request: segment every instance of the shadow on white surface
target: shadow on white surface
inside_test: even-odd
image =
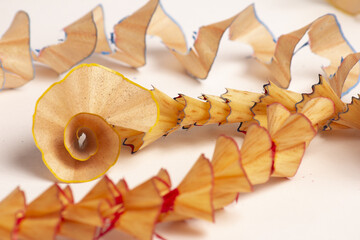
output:
[[[355,129],[348,129],[344,130],[340,130],[326,131],[322,131],[320,134],[320,136],[324,138],[328,141],[336,141],[341,140],[339,141],[354,140],[359,140],[360,136],[360,131]]]
[[[318,152],[324,151],[328,152],[332,157],[328,159],[322,161],[326,161],[329,166],[326,168],[334,169],[338,169],[338,174],[345,178],[350,178],[354,181],[360,181],[360,175],[355,173],[360,173],[360,161],[359,157],[360,153],[360,131],[353,129],[347,129],[349,130],[333,131],[326,131],[319,134],[323,141],[324,142],[321,148],[313,150]]]
[[[155,66],[159,71],[163,71],[170,72],[177,75],[181,74],[182,77],[186,72],[184,67],[182,67],[181,63],[169,52],[172,50],[168,50],[164,45],[160,45],[160,43],[156,43],[160,46],[150,47],[148,48],[146,52],[147,58],[146,60],[147,64],[151,64]],[[162,40],[154,38],[154,41],[156,41],[160,42]],[[195,79],[193,78],[189,76],[189,78]]]
[[[306,0],[303,2],[307,2],[307,1],[312,3],[316,3],[317,5],[328,6],[329,6],[329,1],[323,0]]]
[[[162,223],[158,224],[156,230],[157,234],[158,234],[166,239],[167,239],[166,235],[170,235],[177,234],[181,233],[181,234],[184,238],[195,237],[199,238],[200,237],[204,235],[204,232],[201,230],[196,228],[196,227],[192,222],[197,220],[186,220],[188,221],[183,221],[166,223]]]
[[[260,84],[266,84],[268,81],[269,73],[267,69],[255,59],[254,58],[249,56],[244,58],[238,59],[239,64],[241,64],[245,66],[245,74],[253,77],[260,82],[262,83]]]
[[[34,143],[23,144],[20,152],[17,148],[12,150],[14,152],[13,159],[11,162],[13,166],[16,171],[24,171],[27,175],[31,175],[31,177],[40,178],[49,181],[53,182],[57,182],[57,180],[46,167],[42,160],[42,156],[40,151],[36,147]]]
[[[285,178],[278,178],[272,177],[274,178],[270,178],[270,180],[264,184],[256,185],[254,187],[254,191],[251,193],[260,193],[261,191],[271,189],[271,188],[282,184],[286,184],[287,182],[291,181],[291,179]],[[239,200],[245,197],[249,195],[247,194],[240,194],[239,196]]]
[[[47,66],[41,63],[36,62],[35,64],[34,62],[35,72],[35,76],[34,80],[37,81],[45,81],[50,83],[54,82],[58,80],[59,76],[56,72]],[[48,80],[50,79],[51,81]]]

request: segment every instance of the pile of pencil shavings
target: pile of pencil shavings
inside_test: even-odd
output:
[[[230,39],[247,43],[254,48],[254,57],[268,69],[270,82],[264,86],[264,93],[259,93],[230,89],[220,96],[204,94],[197,99],[181,94],[173,99],[156,88],[149,90],[133,82],[117,72],[96,64],[84,64],[74,68],[60,81],[52,85],[37,101],[33,122],[33,133],[35,142],[42,154],[44,162],[50,171],[61,181],[70,183],[90,181],[102,176],[115,164],[120,153],[120,144],[131,146],[134,153],[160,138],[181,129],[214,124],[241,123],[238,130],[245,133],[243,144],[240,148],[231,137],[219,136],[211,161],[202,154],[178,186],[173,187],[168,172],[162,169],[153,177],[133,189],[129,189],[124,179],[115,184],[105,175],[81,201],[74,202],[70,187],[52,186],[31,203],[26,204],[24,193],[18,188],[0,202],[0,237],[8,239],[49,239],[59,236],[75,239],[99,239],[112,230],[122,231],[140,239],[151,239],[155,234],[156,225],[163,222],[186,220],[192,218],[214,221],[215,212],[236,201],[239,194],[252,191],[254,185],[266,183],[271,177],[291,177],[295,175],[307,147],[318,131],[334,129],[360,128],[360,99],[355,97],[349,105],[341,101],[341,96],[357,85],[360,68],[356,64],[360,58],[360,53],[355,53],[342,34],[336,19],[333,15],[325,15],[302,28],[281,36],[276,40],[256,15],[252,5],[229,19],[200,28],[195,42],[189,52],[179,26],[166,14],[157,0],[150,0],[147,4],[115,26],[113,41],[109,44],[104,30],[103,13],[100,6],[64,29],[68,38],[62,43],[44,48],[38,53],[31,51],[29,17],[25,12],[18,12],[12,24],[0,41],[0,54],[2,66],[0,70],[0,86],[7,88],[17,88],[34,78],[33,60],[46,64],[58,73],[63,73],[95,52],[104,54],[117,59],[133,67],[139,67],[145,64],[145,38],[146,34],[159,36],[172,54],[176,57],[189,74],[197,78],[206,78],[216,56],[221,37],[226,29],[230,29]],[[311,43],[310,47],[313,52],[330,60],[330,65],[324,68],[325,76],[319,76],[319,83],[314,85],[310,94],[303,94],[286,90],[291,81],[290,64],[296,46],[307,32]],[[138,28],[131,27],[136,21]]]

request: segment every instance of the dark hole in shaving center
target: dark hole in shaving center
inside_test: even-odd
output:
[[[86,145],[86,135],[83,131],[83,134],[82,132],[78,139],[78,145],[80,149],[84,149]]]

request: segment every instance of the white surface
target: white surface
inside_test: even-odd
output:
[[[320,133],[309,146],[297,175],[292,180],[274,179],[266,184],[255,187],[255,192],[241,195],[237,204],[230,205],[223,211],[216,213],[216,224],[198,220],[158,226],[156,232],[169,239],[359,239],[360,163],[360,133],[356,131]],[[147,65],[137,70],[125,67],[119,63],[97,56],[91,57],[84,62],[97,62],[122,73],[131,79],[146,87],[155,86],[174,98],[179,92],[195,97],[203,93],[215,94],[219,95],[225,91],[224,87],[262,92],[262,86],[266,81],[266,75],[261,66],[247,57],[251,55],[251,50],[248,46],[238,43],[230,42],[225,34],[216,60],[207,80],[195,80],[185,74],[183,68],[156,38],[148,38]],[[15,186],[20,186],[26,193],[28,201],[32,200],[55,180],[42,162],[40,153],[35,146],[31,132],[32,116],[36,100],[47,87],[60,79],[53,71],[45,67],[36,65],[36,78],[21,89],[0,92],[0,199],[7,195]],[[150,145],[132,156],[128,148],[123,148],[118,163],[107,173],[115,182],[124,176],[132,188],[156,173],[162,167],[167,168],[176,186],[201,153],[205,153],[207,157],[211,157],[216,137],[222,133],[235,137],[241,145],[242,135],[236,132],[237,125],[222,126],[194,127],[189,131],[179,131]],[[97,1],[36,1],[36,5],[27,1],[13,0],[2,4],[0,11],[0,32],[4,33],[17,10],[23,9],[29,13],[31,20],[31,43],[33,50],[56,42],[61,34],[60,30],[86,13],[96,6]],[[326,13],[336,13],[345,35],[356,49],[360,49],[359,19],[345,15],[321,0],[280,0],[270,1],[254,1],[258,15],[267,25],[277,37],[303,26]],[[202,25],[225,19],[239,12],[253,1],[212,1],[200,0],[194,1],[186,0],[178,1],[164,0],[163,4],[168,13],[182,26],[190,44],[192,43],[192,32]],[[317,75],[328,61],[314,55],[307,49],[303,49],[294,58],[292,68],[293,79],[291,89],[301,91],[310,91],[311,84],[317,82]],[[143,5],[146,1],[133,1],[103,1],[108,36],[114,24]],[[80,199],[96,182],[72,185],[76,199]],[[113,233],[104,239],[117,239],[118,235]],[[357,94],[358,89],[351,92]]]

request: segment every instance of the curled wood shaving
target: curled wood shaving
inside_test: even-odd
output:
[[[115,184],[105,176],[80,202],[74,203],[70,187],[62,189],[55,184],[26,206],[23,193],[17,188],[0,203],[0,238],[46,239],[62,236],[75,239],[98,239],[114,229],[125,232],[139,239],[150,239],[154,234],[155,225],[161,222],[176,221],[194,218],[214,221],[214,212],[236,200],[239,193],[252,191],[253,185],[265,183],[272,177],[292,177],[296,173],[306,148],[319,130],[329,126],[333,128],[359,128],[359,99],[354,98],[352,103],[347,105],[341,101],[341,95],[357,83],[359,54],[354,53],[343,37],[334,16],[326,15],[298,30],[280,37],[276,43],[272,41],[271,33],[258,21],[252,5],[232,18],[201,28],[193,48],[187,52],[177,25],[170,21],[157,1],[153,0],[115,27],[116,51],[111,56],[136,67],[145,64],[145,34],[159,35],[190,74],[200,78],[207,76],[215,57],[222,34],[229,27],[231,32],[231,39],[244,41],[253,46],[255,57],[269,68],[272,82],[264,87],[266,93],[260,94],[228,89],[221,97],[203,94],[198,100],[181,94],[175,100],[156,89],[150,91],[139,86],[117,73],[97,65],[83,65],[70,72],[64,80],[54,85],[39,99],[34,116],[34,138],[43,155],[44,161],[50,170],[62,181],[73,182],[89,181],[102,175],[113,165],[118,156],[120,139],[125,139],[124,144],[133,146],[133,152],[178,129],[211,124],[222,124],[234,122],[244,122],[245,138],[240,150],[232,138],[223,136],[218,139],[212,161],[201,155],[180,184],[173,189],[167,170],[162,170],[155,176],[133,189],[129,189],[124,179]],[[69,39],[63,43],[43,49],[38,56],[33,53],[34,59],[47,64],[60,74],[93,52],[110,51],[103,29],[102,10],[98,7],[65,29]],[[313,86],[313,93],[301,94],[282,89],[290,84],[290,63],[296,45],[307,31],[312,51],[331,60],[331,65],[324,70],[328,77],[320,77],[319,83]],[[10,29],[1,40],[1,55],[6,57],[10,48],[4,47],[14,30],[28,25],[28,18],[20,11]],[[3,68],[16,74],[27,81],[33,69],[27,68],[24,74],[3,62]],[[141,23],[134,34],[139,37],[136,42],[127,38],[133,22],[140,19]],[[4,81],[11,79],[3,69],[1,74],[3,84],[8,87],[22,85],[24,81],[8,83]],[[78,32],[81,28],[87,43],[80,43]],[[28,48],[28,34],[26,30],[22,47]],[[267,42],[261,46],[257,40],[262,33]],[[333,49],[328,44],[334,43],[328,39],[338,42]],[[338,66],[340,58],[347,55],[343,62]],[[80,143],[82,134],[86,135],[84,142]],[[68,94],[78,97],[69,99]],[[78,52],[73,50],[83,48]]]
[[[318,115],[313,117],[314,127],[316,130],[321,129],[327,129],[331,120],[333,126],[338,114],[346,111],[347,106],[336,94],[328,82],[321,76],[318,84],[312,85],[313,92],[308,94],[302,94],[294,92],[281,88],[270,82],[264,86],[264,94],[254,93],[237,90],[227,89],[227,93],[221,95],[221,98],[213,96],[208,98],[206,94],[197,99],[191,98],[181,94],[172,101],[168,102],[173,104],[173,108],[169,104],[169,109],[180,109],[178,103],[182,104],[183,108],[179,113],[177,118],[181,121],[175,124],[175,116],[173,119],[174,127],[163,135],[167,135],[180,127],[187,129],[193,126],[198,126],[210,124],[223,124],[228,123],[241,122],[239,129],[241,131],[246,131],[248,127],[251,123],[256,122],[263,126],[267,127],[268,118],[266,109],[268,105],[275,103],[280,103],[285,109],[291,113],[301,113],[306,114],[317,111]],[[124,142],[124,144],[132,147],[133,153],[142,148],[144,144],[148,145],[150,143],[142,139],[142,134],[129,136]],[[344,125],[341,125],[338,121],[336,128],[348,128]],[[337,73],[344,72],[342,68],[339,69]],[[215,108],[211,110],[211,105]],[[211,113],[216,113],[214,117]],[[318,99],[315,101],[311,100]]]
[[[347,105],[347,110],[343,112],[339,113],[338,118],[331,121],[330,125],[329,125],[331,129],[344,128],[351,128],[360,129],[359,117],[360,111],[360,107],[359,100],[360,96],[356,97],[353,97],[351,103]]]
[[[163,169],[156,175],[133,189],[129,189],[124,178],[116,184],[105,176],[78,202],[74,202],[71,190],[69,186],[63,189],[55,184],[30,203],[26,205],[23,192],[17,188],[10,195],[0,202],[0,237],[15,239],[50,239],[60,235],[72,239],[99,239],[112,230],[119,230],[131,235],[138,239],[151,239],[154,234],[155,226],[162,222],[177,221],[192,218],[214,221],[215,211],[223,208],[236,200],[239,193],[252,192],[254,184],[259,184],[267,182],[271,176],[278,176],[282,166],[295,172],[299,166],[300,162],[290,162],[282,156],[285,148],[293,145],[288,142],[295,143],[309,141],[315,134],[315,130],[301,137],[287,133],[289,126],[286,119],[284,124],[276,127],[277,131],[272,128],[267,129],[256,124],[250,126],[240,149],[232,137],[220,136],[217,140],[214,153],[211,161],[202,154],[178,186],[173,189],[169,174]],[[294,121],[291,117],[304,119],[306,124],[312,129],[311,121],[303,115],[292,114],[288,121]],[[268,113],[270,117],[273,113],[270,109],[279,105],[270,105]],[[282,172],[282,176],[292,175]]]
[[[254,48],[254,57],[269,70],[269,77],[272,82],[283,88],[288,88],[291,78],[290,67],[296,46],[307,32],[309,39],[308,43],[312,52],[330,60],[330,65],[322,68],[329,79],[336,71],[342,58],[355,52],[343,36],[339,23],[334,15],[324,15],[302,28],[281,36],[276,41],[265,25],[258,19],[253,4],[231,18],[201,27],[198,32],[194,45],[189,50],[186,44],[185,38],[180,28],[165,12],[158,0],[149,0],[149,2],[131,15],[125,18],[114,26],[114,37],[113,42],[109,43],[104,32],[104,22],[102,6],[98,6],[77,21],[64,28],[67,37],[64,42],[43,48],[39,53],[31,52],[29,44],[29,20],[27,14],[21,11],[17,14],[10,28],[0,41],[0,56],[3,67],[0,73],[0,85],[6,88],[20,87],[34,77],[34,70],[31,57],[36,61],[44,63],[58,73],[63,73],[94,53],[102,53],[136,68],[145,65],[146,35],[158,36],[169,50],[178,60],[189,74],[197,78],[206,78],[216,57],[220,41],[226,29],[230,29],[230,40],[245,42]],[[357,83],[360,70],[360,66],[355,66],[341,88],[345,93]]]
[[[29,18],[28,14],[23,11],[19,11],[15,16],[12,23],[9,28],[4,34],[0,40],[0,57],[1,61],[0,76],[0,88],[15,88],[21,86],[26,83],[34,77],[34,70],[30,53],[30,39],[29,35],[30,33]]]
[[[204,94],[198,100],[181,94],[173,99],[157,89],[147,90],[127,79],[122,75],[104,67],[94,64],[84,64],[74,69],[61,81],[50,87],[38,100],[34,114],[33,131],[35,142],[42,153],[44,162],[49,169],[59,180],[67,182],[78,182],[89,181],[101,176],[116,162],[120,149],[120,140],[125,145],[131,146],[133,153],[160,138],[173,132],[180,128],[188,129],[193,126],[242,122],[239,130],[248,131],[252,123],[256,122],[269,130],[273,145],[268,147],[278,148],[279,153],[274,159],[281,158],[288,159],[296,164],[301,160],[303,152],[317,130],[328,128],[330,121],[332,128],[347,128],[352,125],[343,121],[351,112],[345,113],[348,107],[343,103],[330,84],[321,76],[318,84],[313,85],[313,92],[308,94],[300,94],[279,87],[272,83],[264,86],[265,93],[261,94],[229,89],[220,97]],[[340,66],[334,78],[339,79],[345,79],[351,68]],[[301,135],[305,130],[307,139],[300,138],[292,143],[288,140],[281,141],[289,135]],[[280,167],[275,160],[274,176],[293,176],[297,171],[282,173],[277,171],[276,165]],[[261,178],[252,184],[260,183],[267,180]],[[344,113],[341,120],[337,121],[339,113]],[[81,142],[81,136],[85,134],[85,140]],[[287,129],[281,133],[280,128]],[[296,156],[293,161],[291,156]]]
[[[70,186],[63,189],[56,185],[52,186],[27,206],[23,193],[17,188],[0,203],[0,232],[1,236],[25,239],[47,239],[57,236],[62,236],[72,239],[98,239],[114,229],[127,233],[138,239],[151,239],[155,232],[155,226],[162,222],[177,221],[192,218],[214,221],[215,211],[223,208],[236,200],[239,193],[251,192],[255,184],[266,183],[270,177],[290,177],[294,175],[299,167],[304,150],[316,133],[314,127],[332,113],[319,117],[318,111],[309,111],[309,109],[322,109],[331,103],[334,112],[333,102],[327,98],[322,97],[311,99],[304,108],[304,113],[292,113],[279,103],[270,104],[267,108],[267,125],[263,127],[256,124],[249,125],[242,147],[238,147],[235,141],[231,137],[220,136],[217,140],[213,156],[211,162],[202,154],[178,186],[173,189],[170,178],[166,170],[161,169],[158,174],[133,189],[129,189],[124,178],[115,184],[106,176],[101,179],[81,201],[74,202]],[[89,65],[84,67],[89,70]]]
[[[38,102],[37,111],[34,116],[34,127],[49,108],[41,107],[42,98],[50,98],[44,103],[52,105],[55,101],[50,96],[60,97],[64,86],[72,86],[74,81],[78,84],[86,84],[86,81],[93,82],[92,78],[114,81],[113,90],[119,85],[128,96],[136,96],[138,101],[148,98],[144,104],[155,103],[155,111],[144,113],[144,120],[159,115],[155,123],[144,122],[145,126],[155,124],[149,128],[136,128],[137,122],[132,123],[120,118],[115,118],[111,114],[106,117],[106,122],[115,119],[109,126],[116,132],[118,128],[130,127],[130,131],[125,132],[145,143],[144,136],[148,136],[149,143],[164,133],[168,133],[181,126],[185,118],[189,118],[185,125],[194,125],[201,120],[205,124],[222,123],[227,117],[211,117],[211,107],[222,109],[224,114],[229,115],[232,111],[230,103],[239,103],[234,105],[249,109],[253,99],[260,104],[265,98],[268,104],[266,108],[261,108],[258,112],[265,111],[265,121],[260,122],[263,126],[253,123],[248,126],[242,147],[240,149],[232,138],[224,136],[218,138],[213,156],[211,161],[202,154],[177,188],[173,188],[168,173],[163,169],[155,176],[133,189],[129,189],[124,179],[115,184],[106,177],[102,178],[92,190],[78,203],[74,203],[70,188],[62,189],[55,185],[45,192],[38,198],[28,205],[21,204],[25,201],[15,204],[8,200],[13,194],[0,203],[0,207],[10,210],[0,214],[0,227],[7,236],[20,236],[24,239],[40,239],[52,236],[63,236],[73,239],[98,239],[114,229],[122,231],[140,239],[151,239],[154,234],[156,224],[163,222],[177,221],[195,218],[214,221],[215,211],[224,207],[236,200],[239,193],[253,191],[253,185],[266,183],[270,177],[292,177],[297,171],[306,148],[316,134],[319,125],[333,117],[336,111],[336,105],[331,97],[335,96],[334,100],[339,99],[325,80],[314,87],[314,93],[307,95],[308,99],[301,101],[304,105],[296,108],[292,97],[298,100],[301,95],[270,85],[265,86],[266,91],[265,95],[253,94],[254,98],[245,98],[252,93],[234,91],[230,94],[231,100],[214,96],[203,95],[199,100],[181,96],[175,100],[156,89],[148,91],[127,80],[123,76],[103,67],[94,64],[82,66],[74,70],[61,82],[51,87]],[[80,109],[78,104],[75,109],[68,108],[69,113],[77,114],[87,108],[96,109],[112,99],[112,94],[108,95],[106,89],[102,89],[102,97],[107,96],[108,100],[99,99],[92,106],[87,102]],[[85,115],[86,124],[93,132],[92,119]],[[5,225],[9,218],[15,218],[14,225]],[[75,121],[75,126],[81,129],[84,122]],[[249,123],[258,116],[248,115],[247,119]],[[77,164],[81,164],[83,159],[73,158]],[[114,110],[100,108],[108,114]],[[35,131],[42,131],[40,127],[48,124],[40,124]],[[131,128],[142,134],[133,135]],[[56,119],[67,119],[60,114]],[[40,206],[47,206],[47,211],[42,210]],[[280,102],[291,106],[290,110]],[[114,104],[119,108],[123,103]],[[187,107],[195,111],[186,111]],[[157,129],[152,136],[152,129]],[[79,132],[74,128],[71,132]],[[19,195],[19,189],[14,194]],[[283,90],[285,95],[279,94]],[[79,231],[72,231],[75,227]],[[240,96],[240,101],[235,100]],[[55,89],[59,86],[60,91]]]
[[[74,69],[61,81],[52,85],[40,98],[37,102],[33,119],[33,135],[38,148],[42,151],[44,163],[55,176],[62,181],[69,182],[89,181],[102,175],[115,163],[120,152],[121,138],[125,138],[127,134],[131,135],[141,132],[152,133],[153,127],[158,120],[158,106],[151,91],[145,89],[127,79],[119,73],[95,64],[90,64]],[[133,117],[137,116],[138,121]]]

